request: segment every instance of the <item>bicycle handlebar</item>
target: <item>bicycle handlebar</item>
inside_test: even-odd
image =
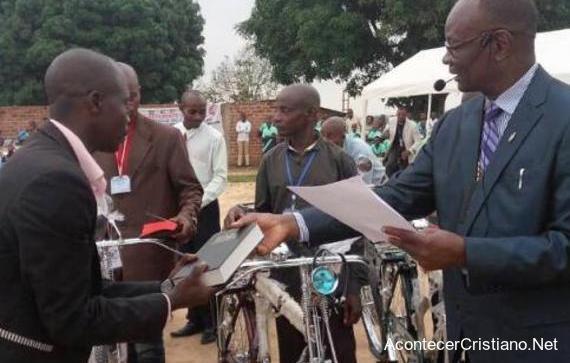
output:
[[[162,239],[150,238],[131,238],[129,239],[105,240],[96,242],[97,247],[103,248],[114,247],[119,247],[131,245],[146,244],[153,244],[165,249],[181,257],[185,255],[185,254],[165,244]]]
[[[223,290],[226,290],[246,277],[261,270],[266,270],[314,265],[314,257],[300,257],[298,258],[293,258],[281,261],[265,260],[249,260],[240,265],[235,277],[230,280],[224,287]],[[336,263],[342,263],[343,259],[338,255],[333,255],[329,256],[323,256],[318,258],[317,263],[319,265],[328,265]],[[344,258],[346,263],[356,263],[368,266],[367,261],[362,256],[354,255],[345,255]]]

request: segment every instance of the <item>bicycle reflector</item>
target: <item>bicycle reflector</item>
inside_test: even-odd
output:
[[[312,285],[315,291],[319,294],[325,296],[331,295],[338,288],[339,280],[337,274],[329,268],[325,266],[319,266],[314,268],[311,275],[311,279]]]

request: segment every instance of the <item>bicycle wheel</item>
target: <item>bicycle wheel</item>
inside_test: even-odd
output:
[[[247,292],[238,292],[224,295],[220,299],[218,313],[218,342],[219,362],[224,363],[257,363],[257,343],[255,323],[255,305],[251,294]]]
[[[386,348],[387,352],[388,362],[392,363],[424,363],[423,352],[420,347],[417,346],[417,339],[413,337],[406,327],[407,323],[405,318],[396,316],[390,313],[387,315],[387,343]]]
[[[384,331],[379,314],[382,310],[380,305],[381,303],[380,299],[375,296],[375,291],[377,287],[374,289],[371,285],[362,286],[361,293],[361,304],[362,308],[361,315],[362,321],[369,344],[369,350],[376,359],[380,361],[384,358]]]

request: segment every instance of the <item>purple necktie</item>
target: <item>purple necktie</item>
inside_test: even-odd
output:
[[[480,163],[481,171],[485,171],[491,160],[493,155],[497,148],[500,139],[497,122],[498,119],[503,112],[504,111],[493,103],[492,103],[490,107],[486,110],[483,125],[483,129],[480,148],[481,149],[480,156]]]

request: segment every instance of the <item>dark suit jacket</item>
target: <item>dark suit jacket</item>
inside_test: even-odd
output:
[[[124,238],[139,237],[143,224],[158,221],[147,213],[170,219],[178,215],[188,220],[196,226],[196,218],[200,209],[203,190],[190,164],[184,140],[179,131],[174,128],[151,120],[139,114],[137,121],[125,172],[130,176],[132,192],[113,196],[114,208],[125,215],[125,223],[118,223]],[[170,252],[154,245],[127,246],[120,250],[123,263],[123,279],[130,281],[162,280],[166,278],[174,266],[175,256]],[[110,190],[110,179],[118,174],[115,155],[111,153],[95,153],[95,158],[103,170],[108,182],[108,193]]]
[[[570,361],[570,261],[570,87],[551,77],[540,67],[511,119],[482,183],[475,183],[475,172],[478,159],[484,97],[478,97],[451,111],[439,122],[430,140],[422,150],[413,164],[385,187],[377,189],[378,194],[409,219],[426,216],[437,209],[441,228],[466,236],[467,277],[458,269],[444,270],[444,297],[446,305],[448,336],[451,341],[462,335],[469,338],[526,340],[532,343],[532,338],[559,339],[558,352],[527,351],[523,352],[472,351],[470,355],[472,362],[531,362],[545,358],[549,361]],[[327,240],[353,234],[348,228],[312,210],[304,212],[312,240]],[[518,180],[524,168],[522,184]]]
[[[161,334],[167,313],[167,302],[159,293],[158,283],[133,284],[117,283],[102,284],[98,257],[93,239],[96,213],[96,203],[89,185],[68,142],[54,125],[49,124],[27,141],[0,172],[0,328],[54,346],[53,353],[43,353],[0,339],[0,362],[21,363],[49,362],[76,363],[87,361],[91,346],[120,341],[134,341],[151,339]]]

